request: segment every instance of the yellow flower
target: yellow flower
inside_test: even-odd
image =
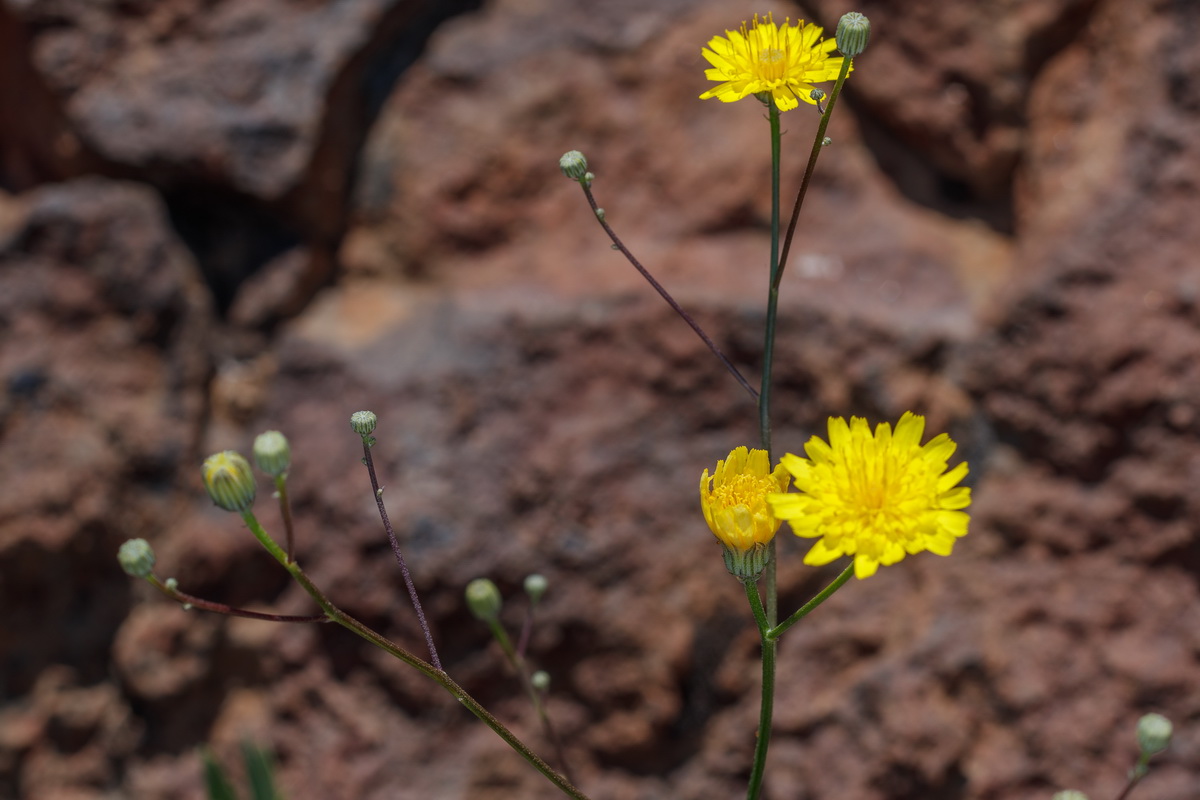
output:
[[[788,520],[796,536],[819,538],[803,560],[808,565],[824,565],[843,555],[854,556],[855,576],[861,579],[874,574],[879,566],[894,564],[910,554],[926,551],[949,556],[956,539],[968,533],[969,514],[961,510],[970,504],[970,488],[956,486],[969,472],[965,462],[947,472],[947,462],[957,445],[944,433],[921,446],[925,418],[906,411],[898,423],[894,434],[889,423],[880,423],[872,436],[867,420],[852,416],[849,426],[843,418],[829,418],[829,444],[815,435],[805,446],[808,460],[788,453],[780,462],[792,475],[800,494],[775,494],[767,499],[779,518]]]
[[[771,472],[766,451],[739,447],[731,452],[727,459],[719,461],[711,478],[705,469],[700,480],[701,505],[707,523],[714,535],[726,546],[726,566],[738,577],[756,577],[765,565],[766,546],[774,537],[781,524],[766,501],[769,494],[787,491],[790,479],[782,464]]]
[[[836,48],[836,40],[821,40],[822,28],[799,19],[792,27],[786,18],[783,26],[777,26],[769,13],[764,21],[756,15],[749,28],[744,21],[739,31],[726,31],[726,37],[718,36],[711,39],[701,53],[713,67],[705,71],[707,79],[723,82],[701,95],[700,99],[717,98],[724,102],[733,102],[750,95],[772,95],[780,112],[798,107],[797,99],[815,105],[816,101],[809,96],[815,82],[837,79],[842,63],[842,57],[830,57],[829,53]]]

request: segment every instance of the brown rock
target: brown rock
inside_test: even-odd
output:
[[[150,122],[128,145],[163,160],[139,165],[154,182],[208,176],[218,187],[188,198],[200,214],[243,221],[208,244],[235,250],[265,204],[312,225],[346,269],[320,294],[308,245],[287,241],[252,283],[206,274],[228,322],[214,323],[188,290],[188,265],[143,194],[107,184],[73,184],[0,204],[0,320],[17,334],[2,364],[51,363],[50,379],[10,378],[4,446],[27,457],[36,477],[9,476],[0,550],[5,609],[19,601],[28,625],[5,631],[6,680],[20,699],[0,710],[0,787],[54,784],[54,790],[190,798],[200,786],[195,746],[214,741],[228,764],[242,735],[275,751],[288,797],[554,797],[555,791],[452,700],[418,675],[333,624],[259,629],[147,600],[131,610],[122,575],[87,584],[87,544],[128,529],[156,531],[162,570],[199,595],[289,614],[313,608],[233,517],[210,508],[194,468],[203,451],[248,445],[259,428],[279,428],[292,440],[298,561],[333,600],[421,658],[427,652],[382,530],[349,413],[369,407],[381,418],[373,455],[390,513],[448,671],[541,753],[552,753],[513,675],[461,599],[467,581],[485,574],[499,583],[514,631],[527,611],[520,582],[535,570],[549,577],[528,657],[553,676],[549,707],[580,785],[595,798],[725,798],[744,790],[757,714],[759,643],[741,590],[694,508],[698,472],[758,434],[751,401],[605,240],[577,188],[557,173],[557,154],[577,146],[589,155],[609,221],[751,379],[757,376],[765,289],[766,131],[758,105],[704,103],[699,45],[755,10],[715,4],[501,0],[439,29],[369,129],[346,117],[366,144],[355,193],[313,188],[325,157],[317,146],[342,94],[314,90],[323,75],[376,74],[354,58],[392,35],[364,29],[381,5],[359,4],[332,25],[333,5],[221,4],[209,15],[175,2],[129,20],[87,5],[22,5],[37,70],[117,157],[99,98]],[[847,587],[781,640],[775,734],[763,797],[1028,797],[1071,786],[1115,795],[1134,756],[1133,723],[1152,709],[1177,721],[1179,740],[1146,780],[1147,795],[1193,800],[1200,746],[1185,722],[1199,715],[1194,479],[1198,462],[1194,194],[1197,158],[1188,7],[1066,2],[869,9],[875,33],[830,131],[784,283],[774,399],[775,450],[798,452],[831,413],[894,419],[911,407],[960,441],[974,483],[973,530],[948,560],[924,554]],[[779,538],[781,607],[797,608],[837,573],[801,565],[805,544],[783,530]],[[36,701],[34,671],[80,659],[69,689],[79,715]],[[816,115],[787,115],[785,186],[796,186]],[[211,145],[212,160],[191,162],[173,150],[181,106],[201,117],[192,141]],[[102,742],[111,707],[139,708],[140,744]],[[245,121],[279,124],[278,148],[229,132]],[[276,76],[264,63],[303,50],[311,68]],[[265,483],[255,512],[277,538],[282,531]],[[135,469],[171,444],[159,487]],[[92,643],[58,635],[84,605]],[[89,742],[76,762],[62,740],[42,741],[52,726]],[[189,439],[154,404],[179,396]],[[168,78],[181,84],[180,103],[151,108]],[[124,421],[139,411],[156,422],[132,435]],[[199,102],[197,86],[225,86],[217,102]],[[95,391],[62,395],[60,373]],[[186,377],[164,385],[161,374],[178,360]],[[64,444],[39,452],[48,426]],[[285,88],[304,102],[271,105]],[[108,53],[97,31],[126,47]],[[90,77],[94,57],[113,74]]]

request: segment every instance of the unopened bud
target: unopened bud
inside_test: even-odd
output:
[[[466,587],[465,596],[468,607],[474,616],[484,622],[493,622],[498,618],[502,605],[502,600],[499,590],[491,580],[484,578],[479,578],[471,581]]]
[[[150,544],[145,540],[140,538],[128,540],[121,545],[118,552],[118,560],[123,570],[132,577],[145,578],[152,573],[155,562],[155,556]]]
[[[356,411],[351,415],[350,422],[352,430],[357,434],[364,437],[370,435],[375,430],[377,422],[377,417],[372,411]]]
[[[530,681],[532,685],[536,690],[544,692],[548,690],[550,685],[551,679],[549,674],[543,670],[538,670],[532,674]]]
[[[1172,723],[1165,717],[1156,713],[1149,713],[1140,718],[1137,725],[1137,738],[1139,746],[1143,754],[1148,757],[1164,751],[1169,745],[1173,730]]]
[[[529,574],[524,581],[524,590],[534,604],[538,603],[548,588],[548,581],[542,574]]]
[[[869,41],[870,25],[868,18],[859,12],[849,12],[841,17],[837,27],[835,37],[838,50],[845,56],[852,58],[856,57],[864,51]]]
[[[809,94],[810,98],[816,103],[820,103],[826,96],[826,92],[819,88],[813,88]]]
[[[256,437],[253,447],[253,453],[255,461],[260,470],[273,477],[278,477],[284,474],[290,467],[290,446],[285,436],[277,431],[267,431]]]
[[[209,456],[202,464],[202,474],[205,488],[216,505],[227,511],[240,512],[248,510],[253,504],[256,493],[255,481],[250,464],[245,458],[235,451],[228,450]]]
[[[572,150],[562,155],[559,163],[560,169],[565,176],[576,181],[581,181],[587,179],[588,172],[587,167],[587,160],[581,152],[576,150]]]

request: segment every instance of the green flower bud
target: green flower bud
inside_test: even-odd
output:
[[[248,510],[253,504],[256,493],[255,479],[250,464],[245,458],[235,451],[228,450],[210,456],[203,462],[202,469],[203,481],[206,489],[216,505],[227,511],[240,512]]]
[[[820,103],[826,96],[826,92],[819,88],[813,88],[809,93],[810,98],[816,103]]]
[[[350,420],[351,427],[353,431],[361,436],[368,436],[375,430],[377,422],[377,417],[372,411],[357,411],[352,414]]]
[[[549,674],[543,670],[539,670],[534,672],[530,679],[531,684],[536,690],[544,692],[548,690],[550,685],[551,679]]]
[[[587,162],[585,156],[579,151],[573,150],[561,155],[559,164],[560,169],[565,176],[576,181],[580,181],[585,180],[587,173]]]
[[[1164,751],[1169,745],[1173,730],[1172,723],[1165,717],[1156,713],[1149,713],[1140,718],[1137,725],[1137,740],[1143,755],[1148,757]]]
[[[260,470],[273,477],[279,477],[287,471],[290,465],[290,446],[285,436],[277,431],[267,431],[256,437],[253,447],[253,453],[255,461]]]
[[[836,30],[835,38],[838,49],[845,56],[852,58],[856,57],[864,51],[868,43],[870,32],[870,24],[868,18],[859,12],[849,12],[841,17]]]
[[[524,579],[524,590],[534,604],[538,603],[548,588],[548,581],[543,575],[537,574],[531,574]]]
[[[474,616],[484,622],[493,622],[498,618],[502,605],[502,600],[499,590],[491,580],[484,578],[472,580],[466,587],[465,596],[468,607]]]
[[[1088,800],[1087,796],[1083,793],[1075,790],[1066,790],[1057,792],[1052,796],[1052,800]]]
[[[155,563],[155,555],[150,545],[145,539],[129,539],[120,546],[118,554],[118,560],[123,570],[132,577],[145,578],[152,573]]]

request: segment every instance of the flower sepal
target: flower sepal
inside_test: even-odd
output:
[[[725,566],[730,573],[741,580],[757,580],[765,570],[770,560],[771,549],[767,544],[756,543],[746,550],[742,550],[727,545],[723,546]]]

